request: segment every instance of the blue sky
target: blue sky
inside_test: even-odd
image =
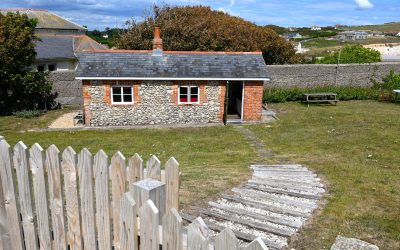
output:
[[[218,1],[204,0],[165,0],[161,1],[147,0],[0,0],[0,8],[31,8],[46,9],[54,12],[66,18],[79,24],[88,26],[91,29],[103,29],[106,27],[123,27],[126,20],[133,18],[140,19],[146,11],[155,3],[161,4],[163,3],[175,5],[209,5],[214,9],[224,11],[251,21],[261,25],[272,24],[289,27],[289,26],[304,27],[302,26],[345,24],[353,25],[382,23],[396,21],[400,21],[400,0],[307,0],[222,0]]]

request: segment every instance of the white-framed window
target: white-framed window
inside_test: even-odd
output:
[[[178,101],[179,104],[198,104],[200,100],[199,99],[199,94],[200,90],[198,86],[186,85],[184,86],[179,86]]]
[[[133,104],[133,90],[132,86],[128,86],[116,85],[115,86],[111,86],[111,100],[112,104]]]

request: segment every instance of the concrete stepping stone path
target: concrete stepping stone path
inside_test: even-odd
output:
[[[325,192],[325,190],[317,175],[302,165],[287,164],[285,165],[252,165],[253,175],[247,184],[232,189],[233,194],[223,195],[216,201],[210,201],[207,208],[194,208],[202,217],[211,230],[218,232],[227,227],[233,230],[237,237],[244,241],[251,241],[257,237],[261,237],[269,249],[282,249],[287,247],[289,238],[298,232],[306,222],[318,205],[320,199]],[[183,218],[191,222],[195,218],[183,213]]]

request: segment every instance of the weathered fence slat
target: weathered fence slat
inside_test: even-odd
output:
[[[194,250],[208,250],[209,248],[209,230],[208,228],[201,217],[199,217],[195,220],[188,226],[187,231],[187,249]]]
[[[137,209],[136,204],[131,194],[128,192],[123,195],[121,202],[121,216],[120,220],[121,228],[121,250],[138,250],[138,236],[137,219],[136,214],[137,216]]]
[[[39,144],[35,143],[30,150],[30,157],[29,161],[32,174],[32,183],[33,185],[36,211],[38,228],[38,233],[40,248],[43,249],[51,249],[52,242],[51,240],[49,222],[48,204],[47,197],[47,191],[45,181],[45,165],[44,167],[45,160],[44,151]]]
[[[111,239],[111,233],[110,229],[111,224],[110,219],[109,196],[109,180],[108,157],[104,151],[100,150],[96,155],[94,161],[95,188],[96,210],[96,221],[98,232],[98,246],[99,250],[108,250],[112,248]]]
[[[228,228],[227,228],[224,230],[216,236],[215,241],[215,250],[234,250],[238,249],[239,245],[238,239],[236,237],[232,230]]]
[[[38,249],[37,234],[34,221],[33,205],[29,177],[29,167],[28,163],[29,159],[27,148],[25,144],[20,141],[15,145],[13,157],[14,165],[16,169],[17,178],[18,182],[19,200],[20,209],[22,220],[22,224],[24,235],[24,239],[25,245],[27,249]]]
[[[172,209],[173,208],[177,210],[179,209],[179,164],[174,157],[171,157],[167,162],[165,168],[165,172],[166,194],[166,211],[168,211]]]
[[[60,152],[55,145],[51,145],[46,152],[46,167],[48,178],[50,208],[54,242],[53,243],[54,249],[63,250],[67,248],[66,243],[66,237],[64,215],[64,211],[63,192],[61,180],[61,165]]]
[[[258,238],[256,239],[243,249],[246,250],[268,250],[268,248],[262,240],[261,238]]]
[[[159,235],[159,211],[151,200],[147,200],[140,209],[139,216],[140,214],[140,250],[159,250],[159,242],[160,244]]]
[[[111,180],[112,184],[112,215],[113,221],[114,243],[114,247],[119,248],[120,246],[120,232],[121,228],[120,223],[120,208],[122,195],[125,193],[126,185],[126,160],[124,156],[123,156],[121,152],[116,152],[111,160],[110,175]]]
[[[78,157],[79,181],[79,187],[81,206],[82,232],[84,249],[95,250],[96,248],[94,209],[93,188],[93,164],[92,155],[85,147],[80,153]]]
[[[75,152],[71,147],[67,147],[63,152],[62,157],[62,170],[64,178],[65,192],[66,205],[67,219],[67,242],[71,250],[75,250],[82,249],[82,238],[80,226],[80,212],[78,196],[77,161],[77,156]]]
[[[129,161],[127,169],[128,183],[131,184],[139,181],[143,179],[143,161],[141,157],[137,154],[134,155],[134,156],[129,159]]]
[[[4,249],[7,250],[11,248],[9,240],[9,236],[7,228],[7,217],[5,209],[4,204],[3,202],[0,202],[0,249]],[[3,186],[2,188],[1,179],[0,177],[0,201],[4,201]],[[3,136],[0,136],[0,141],[5,139]]]
[[[3,246],[10,247],[16,250],[23,249],[23,242],[21,226],[20,221],[20,213],[19,209],[17,205],[15,189],[15,180],[13,172],[12,154],[11,149],[8,143],[4,140],[0,140],[0,172],[2,188],[4,199],[6,215],[6,227],[9,233],[9,237],[4,233],[2,238],[3,242]],[[10,242],[12,239],[12,243]]]
[[[163,250],[182,250],[183,248],[182,235],[182,219],[176,209],[172,208],[174,209],[169,210],[164,216],[162,220],[162,240]]]
[[[156,180],[161,181],[161,164],[159,159],[154,155],[153,154],[147,162],[147,169],[146,178],[150,178]]]

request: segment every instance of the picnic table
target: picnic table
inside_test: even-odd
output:
[[[399,93],[400,95],[400,89],[396,89],[392,91],[395,92],[395,102],[398,98]]]
[[[337,98],[337,94],[335,93],[306,93],[303,95],[303,99],[302,102],[304,102],[308,104],[309,107],[310,103],[330,103],[336,105],[339,100]]]

